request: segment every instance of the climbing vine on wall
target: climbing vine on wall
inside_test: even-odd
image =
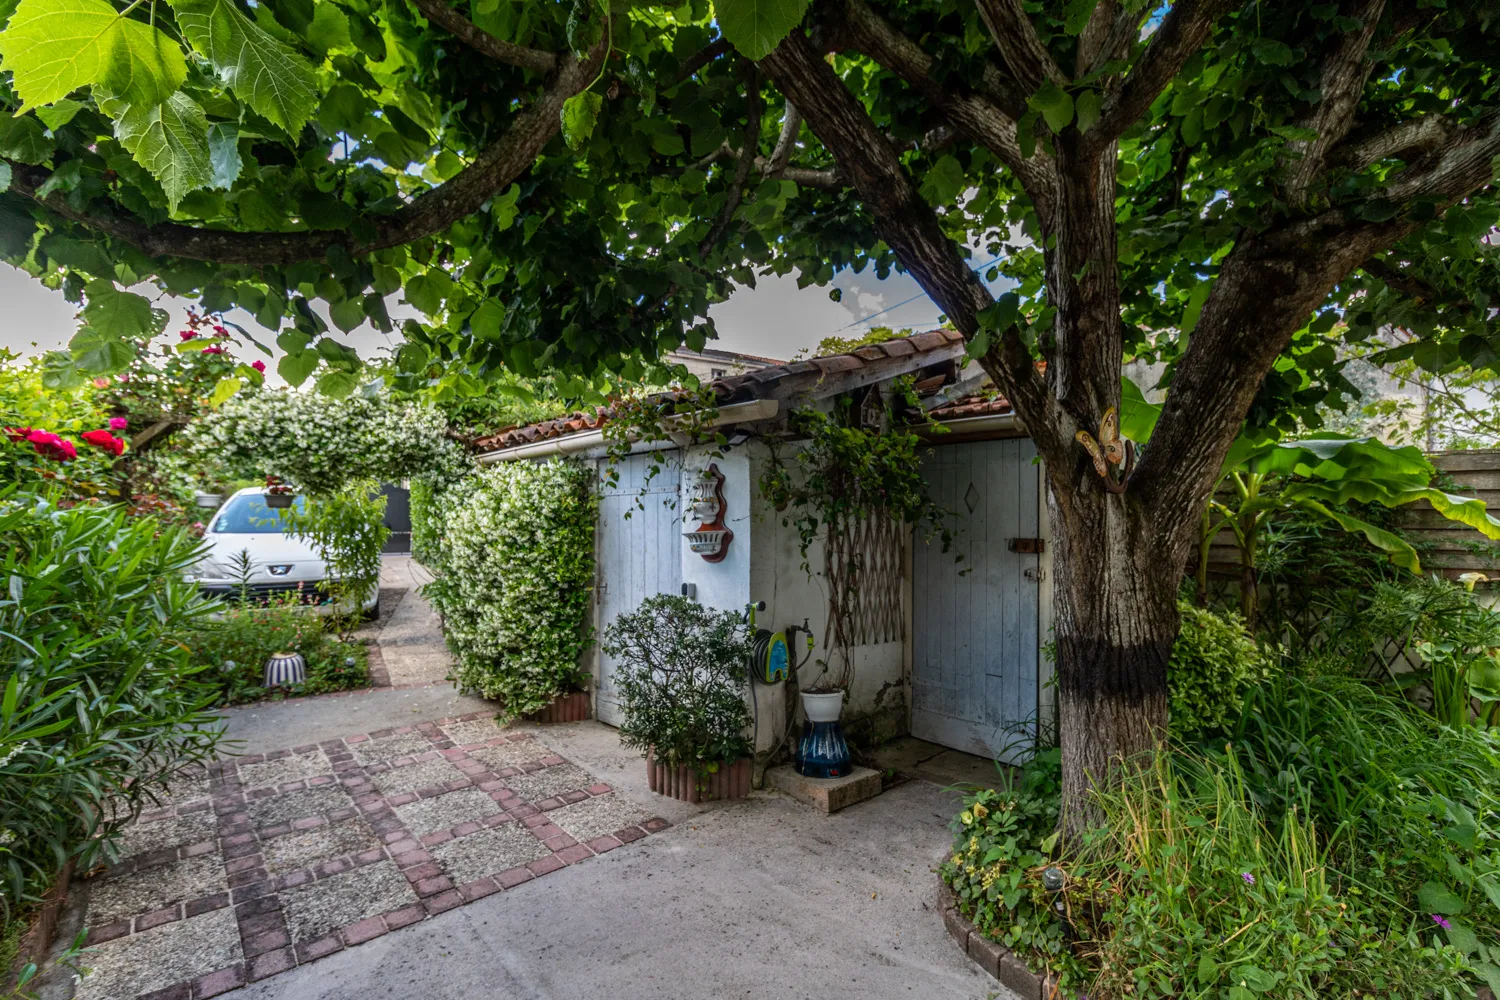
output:
[[[438,578],[423,591],[442,616],[448,645],[458,660],[457,680],[462,688],[502,702],[510,715],[522,715],[545,707],[556,695],[582,688],[579,659],[593,639],[587,622],[594,577],[594,531],[597,506],[591,470],[565,461],[538,463],[519,461],[493,465],[477,475],[433,488],[430,482],[422,488],[424,555]]]
[[[851,647],[859,642],[862,588],[877,581],[866,539],[883,536],[881,521],[909,525],[931,537],[940,537],[945,552],[952,542],[947,513],[930,497],[921,469],[922,439],[911,426],[893,426],[888,409],[878,396],[869,395],[857,406],[849,395],[837,398],[830,412],[809,408],[793,410],[788,423],[798,447],[789,461],[776,446],[759,482],[764,497],[780,514],[782,524],[797,529],[804,571],[813,573],[808,554],[815,542],[823,541],[823,575],[829,594],[829,645],[833,653],[824,674],[813,682],[814,688],[846,688],[852,681]],[[909,394],[909,386],[898,384],[897,394]],[[882,632],[879,622],[867,631]]]

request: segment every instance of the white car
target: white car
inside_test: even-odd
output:
[[[352,607],[337,608],[317,584],[329,576],[327,567],[311,543],[287,532],[289,510],[267,507],[263,488],[247,488],[234,493],[215,513],[203,536],[211,547],[205,559],[198,563],[190,577],[206,595],[222,597],[229,603],[239,603],[242,594],[254,602],[263,602],[274,595],[293,593],[313,612],[326,615],[337,611],[352,612]],[[374,611],[378,601],[378,586],[361,603],[363,612]],[[292,504],[299,510],[305,506],[305,497],[296,495]]]

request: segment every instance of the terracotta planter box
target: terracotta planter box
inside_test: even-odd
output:
[[[674,768],[656,761],[652,752],[648,751],[646,763],[651,791],[690,803],[739,799],[745,798],[751,789],[752,763],[748,757],[722,764],[716,772],[700,774],[686,765],[680,765]]]
[[[591,718],[591,698],[589,692],[574,692],[557,696],[550,705],[539,711],[526,716],[526,721],[538,723],[552,723],[582,721]]]

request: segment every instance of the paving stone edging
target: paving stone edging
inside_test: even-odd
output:
[[[960,911],[951,888],[938,876],[938,907],[945,926],[955,942],[981,969],[1024,1000],[1068,1000],[1054,977],[1030,972],[1023,960],[999,943],[984,936]]]

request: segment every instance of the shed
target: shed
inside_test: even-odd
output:
[[[773,365],[709,382],[719,412],[713,422],[730,442],[727,449],[680,440],[637,442],[626,457],[609,457],[602,428],[614,415],[608,408],[506,430],[477,442],[484,463],[568,456],[596,467],[600,492],[594,625],[599,629],[656,593],[683,593],[708,606],[737,610],[764,600],[758,621],[770,629],[808,622],[821,643],[829,628],[829,602],[820,540],[807,555],[812,575],[805,571],[797,534],[760,495],[759,484],[773,447],[797,448],[788,435],[787,414],[800,407],[827,407],[838,394],[889,390],[897,377],[912,376],[924,409],[948,431],[930,434],[922,469],[932,496],[954,516],[955,542],[949,553],[898,524],[870,524],[857,538],[865,571],[855,610],[854,677],[844,715],[846,730],[867,745],[905,733],[968,752],[1014,760],[1026,753],[1039,720],[1051,724],[1049,664],[1042,652],[1050,627],[1050,589],[1045,501],[1037,455],[1006,401],[987,391],[976,366],[966,366],[965,345],[957,332],[940,329],[807,361]],[[721,559],[711,560],[689,547],[685,493],[710,466],[723,477],[726,528],[733,534]],[[773,746],[785,722],[785,698],[778,686],[751,685],[758,751]],[[622,718],[611,659],[596,646],[588,654],[596,718],[617,726]]]

